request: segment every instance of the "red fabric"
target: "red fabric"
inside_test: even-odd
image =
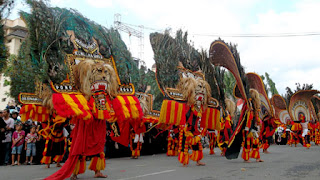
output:
[[[77,161],[79,157],[78,156],[74,156],[70,155],[69,156],[67,160],[62,167],[62,168],[50,176],[44,179],[45,180],[60,180],[65,179],[71,176],[75,167]]]
[[[130,113],[130,117],[128,118],[128,117],[126,118],[124,113],[123,110],[122,105],[118,98],[115,98],[112,102],[113,108],[115,112],[116,116],[118,120],[118,122],[121,121],[121,122],[127,119],[130,119],[132,118],[131,112],[132,110],[130,106],[131,106],[130,102],[127,97],[128,96],[121,96],[125,102],[125,106],[126,106]],[[135,102],[135,106],[137,109],[139,113],[138,121],[139,120],[140,121],[141,120],[143,116],[143,112],[141,108],[140,103],[137,97],[133,96],[131,96]]]
[[[74,112],[71,108],[65,101],[63,97],[62,98],[62,94],[58,93],[53,93],[52,95],[52,99],[54,107],[54,108],[60,116],[65,117],[70,117],[76,114]]]
[[[31,104],[26,104],[22,106],[20,110],[20,114],[23,114],[28,112],[32,110],[33,108],[34,110],[35,105]]]
[[[131,111],[132,111],[130,102],[127,97],[129,96],[122,96],[123,100],[125,101],[125,105],[130,112],[130,117],[126,118],[124,114],[121,102],[116,98],[112,101],[113,107],[114,110],[117,118],[117,122],[119,126],[120,130],[120,136],[115,138],[112,134],[111,136],[112,140],[117,142],[125,146],[128,146],[129,144],[130,127],[132,127],[133,128],[135,133],[138,134],[143,133],[146,131],[146,127],[142,123],[143,113],[138,98],[134,96],[131,96],[135,102],[135,106],[137,109],[139,113],[139,115],[138,119],[132,119]]]
[[[270,132],[270,128],[268,125],[266,128],[266,137],[274,136],[273,135],[276,129],[274,129],[271,131]]]
[[[134,130],[134,131],[136,134],[145,133],[146,131],[146,127],[144,123],[141,124],[140,122],[140,124],[136,123],[135,122],[136,126]]]
[[[120,131],[120,136],[116,137],[115,138],[113,134],[111,134],[111,138],[112,140],[121,144],[127,147],[129,144],[130,127],[129,123],[127,122],[118,122],[119,127]]]
[[[99,154],[101,152],[103,152],[105,143],[106,131],[106,122],[102,120],[94,120],[87,122],[81,119],[76,119],[76,124],[71,134],[72,138],[72,142],[68,160],[66,162],[61,169],[52,175],[45,179],[52,180],[58,180],[65,179],[70,177],[75,167],[75,165],[80,155],[87,156]]]

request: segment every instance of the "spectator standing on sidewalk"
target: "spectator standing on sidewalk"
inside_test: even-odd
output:
[[[9,109],[5,109],[4,111],[3,109],[3,119],[6,124],[5,131],[5,138],[6,139],[2,140],[4,151],[3,155],[4,159],[4,163],[6,166],[9,162],[10,155],[11,149],[12,136],[12,132],[14,128],[14,121],[10,116],[9,117],[10,113]]]
[[[17,125],[16,123],[16,131],[13,133],[12,138],[12,165],[20,165],[20,156],[23,148],[25,137],[25,131],[22,130],[22,123],[18,123]],[[17,160],[18,161],[14,162],[16,153],[17,155]]]

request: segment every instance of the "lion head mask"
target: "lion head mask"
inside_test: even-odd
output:
[[[104,91],[109,94],[109,96],[113,98],[117,96],[117,91],[119,86],[116,78],[116,74],[115,71],[111,65],[101,62],[95,62],[91,60],[85,60],[78,63],[80,64],[75,65],[74,73],[75,83],[76,87],[82,92],[87,99],[95,92]]]
[[[208,103],[208,99],[210,98],[211,94],[211,89],[209,85],[206,81],[202,80],[196,80],[193,78],[189,77],[187,78],[182,78],[179,82],[177,86],[177,87],[183,95],[183,98],[187,100],[188,105],[193,105],[198,108],[202,107],[206,108]]]

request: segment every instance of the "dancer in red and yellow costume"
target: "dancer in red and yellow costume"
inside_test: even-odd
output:
[[[261,103],[258,90],[250,89],[250,87],[252,88],[254,84],[249,84],[247,73],[246,75],[242,66],[241,67],[240,59],[239,55],[236,49],[231,46],[222,41],[218,40],[211,44],[209,53],[210,55],[210,62],[214,65],[218,66],[222,66],[230,71],[234,77],[236,81],[236,86],[234,89],[234,94],[237,98],[241,98],[244,102],[237,125],[232,135],[229,140],[228,146],[225,155],[226,159],[235,159],[239,156],[242,145],[243,152],[242,156],[246,162],[249,162],[250,154],[250,150],[252,147],[253,143],[253,133],[258,134],[254,136],[258,136],[260,129],[261,124],[259,117],[259,112],[261,105]],[[256,161],[263,162],[256,153],[259,150],[255,147],[254,152],[251,156],[257,158]],[[254,141],[255,145],[259,141]],[[261,81],[261,77],[257,80]]]
[[[263,161],[260,157],[259,149],[259,145],[260,141],[259,142],[259,137],[261,126],[261,121],[258,114],[260,109],[261,104],[259,96],[259,94],[256,90],[252,89],[250,89],[250,96],[252,99],[251,101],[252,105],[252,109],[249,111],[245,111],[247,116],[246,124],[244,129],[243,130],[243,147],[242,156],[241,156],[244,160],[246,162],[250,162],[249,159],[251,158],[255,158],[257,162],[263,162]],[[244,111],[246,108],[242,110],[241,115],[243,115]]]
[[[136,159],[140,156],[140,152],[142,148],[142,143],[144,143],[143,136],[143,134],[142,133],[138,134],[135,133],[133,129],[132,130],[130,134],[130,149],[132,153],[131,156],[131,158]]]
[[[78,174],[84,173],[86,168],[86,157],[91,157],[91,161],[88,169],[95,171],[95,177],[108,177],[99,172],[105,168],[105,161],[104,148],[106,132],[106,120],[111,118],[110,109],[111,105],[111,101],[117,94],[118,84],[115,78],[116,76],[114,69],[109,65],[101,62],[97,63],[88,60],[86,61],[81,61],[74,69],[74,75],[77,88],[84,94],[69,96],[62,94],[53,94],[53,103],[57,112],[65,116],[71,116],[73,112],[79,113],[78,117],[75,113],[70,123],[75,124],[75,129],[73,129],[71,134],[72,142],[68,159],[61,169],[54,174],[48,177],[47,179],[60,179],[68,177],[72,173],[72,179],[76,179]],[[82,111],[77,112],[78,109],[73,108],[72,103],[76,104],[79,109],[83,108]],[[74,110],[68,112],[66,109]],[[99,86],[94,85],[99,83]]]
[[[179,142],[179,153],[178,158],[179,162],[183,164],[183,166],[187,166],[189,163],[189,155],[191,160],[196,161],[198,166],[202,166],[206,164],[201,162],[203,155],[203,151],[202,153],[203,148],[201,143],[201,139],[205,132],[206,131],[200,128],[200,123],[202,115],[203,107],[210,96],[211,89],[207,82],[203,80],[196,80],[192,78],[182,78],[177,86],[180,91],[184,92],[184,96],[188,99],[188,104],[191,104],[186,114],[186,124],[180,127]],[[192,153],[190,156],[188,152],[189,150],[189,145],[192,149]]]
[[[167,149],[167,156],[176,156],[178,155],[179,145],[179,128],[175,127],[171,127],[173,128],[168,131],[168,135],[167,142],[168,140]]]
[[[300,122],[301,121],[293,121],[293,123],[291,129],[291,134],[290,132],[291,137],[291,141],[290,145],[291,147],[294,143],[295,148],[300,142],[300,138],[302,129]]]
[[[315,126],[315,143],[318,147],[320,143],[320,125],[319,121],[316,121]]]
[[[179,126],[179,142],[178,158],[179,162],[186,166],[189,164],[189,159],[196,161],[198,166],[206,165],[201,162],[203,156],[201,138],[207,133],[207,129],[214,130],[220,128],[219,122],[220,116],[220,111],[211,107],[209,100],[211,93],[211,89],[207,82],[204,80],[204,76],[198,72],[194,72],[194,75],[199,76],[199,78],[191,77],[182,77],[174,90],[174,88],[168,88],[167,90],[172,92],[167,94],[169,98],[163,101],[160,113],[159,123]],[[193,151],[189,155],[189,147]],[[190,72],[184,70],[181,73]],[[170,100],[175,98],[181,100]]]
[[[274,119],[272,117],[268,117],[264,119],[263,124],[262,139],[263,145],[262,143],[263,152],[265,153],[269,153],[268,149],[273,140],[273,135],[276,129],[276,125],[274,123]]]
[[[311,139],[310,138],[311,134],[308,127],[309,127],[309,123],[310,122],[306,121],[305,115],[302,113],[300,113],[299,116],[300,123],[302,128],[302,133],[301,135],[304,148],[305,146],[308,150],[311,146],[311,142],[310,144]]]
[[[55,117],[50,117],[53,119],[52,120],[45,123],[42,123],[43,129],[38,133],[46,140],[45,144],[45,148],[43,152],[43,157],[41,161],[42,164],[46,164],[48,169],[49,167],[50,169],[50,165],[53,161],[57,163],[55,167],[61,167],[60,162],[63,158],[66,151],[67,143],[65,135],[64,137],[63,128],[68,124],[68,120],[65,118],[60,117],[59,115],[55,115]],[[54,124],[50,126],[50,123],[54,123]]]
[[[232,117],[234,117],[235,108],[235,104],[232,100],[228,99],[225,100],[226,108],[224,118],[221,119],[221,123],[220,128],[221,128],[219,134],[219,142],[218,144],[221,151],[221,156],[225,156],[225,153],[227,149],[228,143],[229,145],[229,140],[233,132],[232,129],[233,124]]]
[[[310,142],[310,133],[308,128],[308,124],[313,115],[314,119],[315,117],[316,112],[315,114],[312,104],[311,100],[314,96],[316,94],[320,92],[316,90],[301,90],[296,92],[291,96],[289,106],[288,108],[291,118],[294,122],[294,123],[291,129],[293,133],[292,132],[293,137],[293,141],[292,143],[296,145],[300,142],[301,142],[305,148],[309,149],[311,145]]]
[[[214,130],[208,130],[207,134],[209,139],[209,148],[210,150],[209,154],[212,155],[216,153],[214,151],[215,145],[217,141],[216,131]]]
[[[60,170],[45,179],[65,179],[72,175],[71,179],[76,179],[78,174],[84,173],[86,168],[86,157],[91,157],[89,169],[95,171],[95,177],[108,177],[100,172],[105,168],[104,148],[106,133],[106,120],[111,119],[111,100],[117,95],[118,87],[117,77],[113,67],[103,61],[83,60],[78,63],[74,63],[70,76],[74,77],[75,91],[70,93],[62,93],[55,89],[55,93],[46,85],[42,83],[41,93],[38,95],[42,100],[41,106],[27,105],[23,106],[22,117],[33,115],[35,120],[45,116],[43,113],[54,114],[49,123],[53,123],[51,136],[59,137],[63,134],[61,130],[57,131],[65,123],[70,123],[75,125],[71,134],[72,142],[68,159]],[[50,149],[55,147],[54,142],[50,144],[50,135],[47,141],[43,162],[49,162],[50,158],[48,153]],[[62,156],[56,156],[56,159],[62,158]],[[43,133],[48,132],[44,128]],[[74,59],[67,59],[69,60],[74,62]],[[67,143],[64,142],[64,149]],[[38,110],[40,106],[43,110]],[[48,123],[48,128],[51,126]]]

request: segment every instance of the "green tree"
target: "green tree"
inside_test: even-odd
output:
[[[155,76],[155,73],[146,67],[142,65],[139,71],[140,78],[139,83],[136,87],[137,87],[138,91],[143,92],[145,92],[148,86],[150,87],[150,91],[146,93],[151,94],[152,94],[154,99],[153,104],[153,109],[158,110],[162,109],[161,108],[162,102],[164,97],[163,96],[158,87]]]
[[[9,59],[9,65],[7,69],[6,70],[5,74],[10,77],[10,96],[15,98],[17,103],[19,93],[22,92],[27,92],[31,93],[35,91],[35,82],[37,78],[38,70],[34,69],[33,65],[31,61],[30,56],[28,56],[29,52],[30,51],[24,47],[27,47],[30,42],[30,41],[26,40],[28,41],[23,42],[20,49],[19,54],[18,56],[11,55]]]
[[[9,55],[7,47],[5,46],[4,29],[3,30],[4,24],[4,20],[8,17],[11,12],[11,11],[14,6],[14,0],[1,0],[0,3],[0,73],[4,73],[3,72],[7,65],[7,59]]]
[[[224,80],[225,88],[225,92],[228,97],[233,97],[233,95],[234,97],[233,92],[235,85],[236,81],[235,83],[235,79],[233,75],[233,74],[228,71],[226,73],[225,71]]]
[[[272,96],[276,94],[279,94],[277,90],[276,86],[274,82],[270,77],[270,75],[266,72],[265,71],[265,75],[267,83],[269,87],[268,89]]]
[[[0,16],[0,24],[1,22],[0,27],[0,73],[4,72],[3,71],[3,69],[5,69],[7,65],[7,59],[8,53],[7,49],[5,45],[4,36],[3,21],[1,13]]]

